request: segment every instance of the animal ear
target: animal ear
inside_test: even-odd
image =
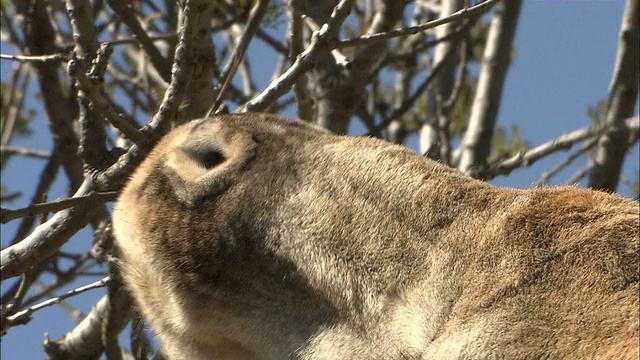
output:
[[[192,206],[203,198],[214,196],[225,190],[238,176],[243,167],[255,156],[256,143],[251,135],[227,123],[219,122],[206,122],[194,127],[173,142],[167,154],[166,161],[163,165],[166,174],[175,194],[181,202],[188,206]]]

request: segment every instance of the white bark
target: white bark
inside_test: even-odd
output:
[[[436,146],[438,139],[438,110],[437,99],[434,91],[430,91],[427,106],[427,116],[423,121],[423,125],[420,131],[420,153],[425,154]],[[438,88],[442,98],[448,98],[455,82],[455,75],[457,60],[457,56],[450,58],[448,63],[435,81],[434,86]],[[448,16],[461,9],[465,2],[461,0],[441,0],[440,10],[439,18]],[[445,41],[440,43],[436,46],[432,63],[434,66],[445,59],[450,51],[457,51],[451,48],[452,41]],[[435,37],[439,38],[447,36],[454,30],[455,26],[451,23],[447,23],[434,29]]]
[[[616,61],[611,83],[608,104],[608,112],[605,120],[606,124],[612,127],[614,131],[602,137],[599,142],[589,183],[589,187],[612,192],[616,190],[622,166],[628,146],[628,138],[629,130],[625,123],[625,119],[632,116],[638,95],[639,87],[639,42],[639,20],[640,16],[638,0],[627,0],[621,26]]]
[[[327,54],[321,57],[316,63],[312,72],[313,82],[313,96],[315,101],[316,121],[319,125],[337,133],[344,133],[348,130],[350,119],[358,103],[362,100],[365,87],[369,82],[371,71],[384,59],[388,46],[386,42],[379,42],[358,48],[351,64],[347,67],[337,64],[333,55]],[[369,34],[378,33],[392,30],[397,23],[402,18],[405,2],[393,0],[386,0],[376,2],[376,11],[367,32]],[[326,22],[327,9],[333,0],[308,2],[308,13],[319,25]]]
[[[472,174],[484,165],[490,153],[491,147],[491,142],[499,109],[506,74],[510,64],[512,45],[518,21],[522,0],[510,0],[501,2],[496,9],[496,13],[491,23],[483,58],[482,66],[472,106],[469,124],[461,145],[462,152],[458,168],[466,174]]]

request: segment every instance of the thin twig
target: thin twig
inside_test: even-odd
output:
[[[109,282],[109,276],[90,284],[72,290],[61,296],[49,299],[43,302],[30,307],[15,314],[7,318],[7,322],[9,322],[9,326],[12,326],[26,324],[30,319],[31,314],[43,308],[57,304],[61,301],[68,298],[85,292],[91,290],[103,287]]]
[[[7,279],[21,274],[42,261],[52,255],[78,231],[88,224],[95,207],[76,206],[58,212],[45,223],[40,225],[33,230],[30,235],[20,241],[5,248],[0,253],[0,280]],[[87,195],[92,191],[92,179],[86,179],[75,193],[76,197]]]
[[[258,28],[256,33],[256,37],[260,39],[273,48],[275,52],[279,53],[282,55],[286,55],[289,51],[288,47],[280,42],[262,29]]]
[[[106,295],[100,300],[96,304],[88,315],[71,331],[66,334],[58,341],[54,341],[48,338],[44,341],[43,345],[48,359],[53,360],[68,360],[97,359],[104,351],[104,347],[102,344],[102,320],[107,314],[107,308],[116,308],[124,310],[132,308],[132,303],[129,295],[125,292],[120,292],[115,299]],[[128,316],[119,320],[118,328],[123,329],[128,322],[129,318]]]
[[[68,62],[68,73],[77,80],[80,87],[87,95],[98,112],[103,114],[109,121],[113,125],[132,141],[144,148],[148,147],[146,139],[133,124],[135,124],[134,119],[128,119],[125,115],[117,113],[111,106],[101,93],[99,87],[87,77],[83,66],[80,61],[74,59]]]
[[[593,163],[590,163],[590,164],[574,173],[565,183],[567,185],[575,185],[592,171],[593,167]]]
[[[339,49],[349,47],[360,46],[399,37],[416,34],[435,27],[451,22],[479,16],[483,14],[500,1],[501,0],[488,0],[472,7],[462,9],[448,16],[422,24],[406,28],[399,29],[387,32],[367,35],[356,38],[339,41],[334,48]]]
[[[417,100],[427,89],[443,70],[448,62],[453,56],[454,51],[450,50],[445,55],[440,62],[433,67],[429,75],[416,89],[413,94],[404,101],[399,107],[394,109],[389,116],[388,116],[369,132],[366,136],[379,136],[380,131],[385,128],[394,120],[400,117],[410,109]],[[461,37],[456,37],[450,49],[454,49],[458,41],[460,41]]]
[[[169,82],[171,79],[171,66],[167,60],[153,43],[154,39],[151,38],[145,30],[134,12],[131,3],[127,1],[111,0],[107,0],[107,4],[109,5],[122,21],[128,27],[135,38],[140,44],[149,58],[151,62],[164,81]]]
[[[239,109],[238,112],[252,112],[261,111],[267,108],[280,97],[289,91],[297,79],[309,70],[313,65],[318,57],[327,51],[333,49],[341,26],[348,16],[355,0],[341,0],[339,4],[335,7],[328,22],[317,32],[312,37],[311,43],[307,49],[301,53],[294,64],[283,74],[275,81],[271,82],[267,88]]]
[[[149,39],[153,42],[165,42],[174,41],[179,38],[179,33],[171,33],[167,34],[153,36],[149,36]],[[120,39],[109,40],[110,44],[114,46],[123,45],[139,44],[141,42],[135,38],[124,38]],[[228,29],[232,25],[237,21],[234,20],[230,20],[218,25],[211,27],[211,32],[213,33]],[[281,44],[272,44],[271,41],[277,41],[272,39],[271,40],[263,39],[266,42],[275,48],[276,48],[276,51],[280,52],[284,50]],[[258,34],[260,36],[261,31],[259,31]]]
[[[47,213],[53,213],[75,206],[85,205],[115,201],[119,193],[115,192],[104,192],[102,193],[94,193],[89,195],[56,200],[51,202],[35,204],[24,208],[14,210],[5,208],[1,208],[1,223],[5,224],[15,219]]]
[[[176,40],[178,38],[178,34],[172,33],[168,34],[153,36],[149,36],[149,39],[153,42],[160,42],[160,41],[164,42]],[[110,44],[114,46],[123,45],[139,44],[141,42],[135,38],[124,38],[120,39],[109,40]]]
[[[62,300],[59,304],[61,308],[68,312],[73,319],[76,323],[80,323],[86,315],[81,311],[75,308],[66,301]],[[36,287],[41,291],[49,296],[55,296],[55,294],[51,288],[45,285],[39,281],[35,281],[34,286]],[[100,272],[101,273],[92,276],[104,276],[104,272]],[[78,275],[82,275],[79,272]]]
[[[208,112],[206,116],[208,118],[215,112],[216,112],[222,103],[224,94],[236,72],[239,65],[244,58],[244,56],[249,44],[259,28],[260,23],[268,7],[269,0],[258,0],[252,9],[246,26],[244,32],[233,51],[229,61],[228,61],[223,70],[221,77],[223,81],[213,105]]]
[[[15,314],[23,305],[23,301],[40,272],[39,270],[35,268],[23,274],[16,293],[11,302],[8,306],[4,307],[2,312],[0,316],[2,321],[1,332],[4,334],[11,325],[7,322],[7,318]],[[42,269],[42,266],[37,267]]]
[[[19,85],[22,80],[23,84],[22,89],[28,84],[28,74],[23,78],[22,76],[24,67],[22,63],[12,66],[11,80],[7,86],[10,90],[8,92],[8,97],[4,91],[3,94],[3,101],[6,95],[6,103],[3,103],[1,116],[1,127],[2,131],[0,135],[0,144],[8,144],[10,143],[17,125],[23,103],[24,92],[20,92],[21,88]],[[27,74],[27,71],[24,71]]]
[[[251,67],[245,55],[238,65],[236,72],[241,79],[242,87],[242,93],[248,97],[253,95],[256,91],[256,86],[251,71]],[[234,49],[237,45],[244,32],[243,27],[239,24],[234,24],[225,34],[226,42],[229,44],[228,49]],[[228,99],[228,94],[223,97]],[[213,94],[216,94],[215,89]],[[228,83],[231,84],[232,80]],[[224,107],[224,104],[220,105]]]
[[[589,151],[598,143],[598,139],[592,139],[583,146],[578,150],[566,158],[556,165],[551,169],[543,173],[539,180],[534,184],[534,187],[541,187],[547,185],[550,179],[554,176],[560,171],[565,168],[572,163],[577,159]]]
[[[289,48],[289,60],[291,64],[295,63],[298,56],[302,51],[303,47],[303,30],[302,17],[299,11],[295,10],[302,6],[302,0],[289,0],[287,6],[287,10],[289,22],[288,26]],[[305,76],[300,76],[295,82],[293,87],[298,108],[298,115],[302,120],[311,121],[313,118],[313,102],[308,90],[307,80]]]
[[[480,175],[482,179],[488,180],[500,175],[509,175],[514,169],[531,166],[536,161],[560,150],[565,150],[569,149],[577,143],[584,140],[592,138],[598,138],[611,131],[613,131],[611,127],[605,125],[600,127],[592,127],[580,129],[564,135],[524,152],[520,152],[512,158],[500,161],[496,163],[489,165],[487,169],[482,171]],[[640,128],[640,119],[637,117],[625,119],[624,123],[630,133],[638,132]]]
[[[456,81],[452,90],[447,99],[442,99],[441,104],[443,111],[448,113],[451,112],[461,94],[467,79],[467,68],[469,60],[468,52],[468,43],[466,39],[461,46],[461,52],[460,58],[461,57],[457,71],[459,75],[456,79]],[[468,30],[468,27],[463,27],[462,31]]]
[[[8,38],[8,42],[18,49],[24,49],[25,45],[21,38],[18,34],[14,28],[14,24],[20,26],[16,20],[15,22],[15,17],[11,16],[15,14],[10,11],[6,11],[6,7],[2,6],[0,13],[1,20],[2,24],[2,29],[3,31],[2,36],[5,36],[4,30]],[[3,38],[3,45],[5,42]]]
[[[87,253],[80,255],[79,259],[74,259],[75,264],[63,271],[54,270],[49,267],[42,266],[39,270],[46,270],[55,276],[53,283],[46,285],[38,280],[34,281],[35,286],[41,289],[40,292],[32,295],[23,301],[23,306],[27,307],[40,301],[46,297],[56,297],[55,291],[59,290],[77,280],[81,272],[85,272],[98,265],[94,260],[91,264],[87,264],[88,260],[92,260]],[[42,265],[55,265],[55,262],[43,262]],[[104,277],[104,272],[97,276]],[[55,256],[63,257],[58,254]]]
[[[0,54],[0,59],[10,60],[17,61],[22,63],[29,62],[39,62],[62,61],[68,61],[70,57],[68,53],[55,53],[57,54],[43,55],[32,56],[20,55],[16,55]]]
[[[399,47],[399,51],[392,54],[383,60],[374,70],[374,74],[378,73],[383,68],[400,61],[405,61],[405,59],[424,53],[429,49],[443,42],[451,40],[459,36],[461,36],[460,33],[466,32],[475,22],[470,22],[459,27],[443,36],[433,39],[425,41],[414,46],[409,46],[403,45]],[[402,50],[407,48],[411,50]]]
[[[30,202],[32,204],[41,203],[43,195],[47,194],[52,185],[55,181],[60,167],[60,160],[58,154],[54,147],[54,150],[51,155],[40,174],[38,181]],[[33,226],[36,221],[36,216],[28,217],[22,219],[19,224],[15,235],[10,244],[15,244],[23,240],[32,230]]]

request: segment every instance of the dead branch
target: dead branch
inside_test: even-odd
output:
[[[462,9],[448,16],[422,24],[410,27],[390,31],[386,32],[367,35],[356,38],[340,41],[336,44],[336,48],[340,49],[348,47],[360,46],[404,36],[412,35],[452,22],[480,16],[490,10],[496,4],[501,0],[486,0],[472,7]]]
[[[281,76],[277,80],[272,82],[267,88],[239,109],[239,112],[253,112],[262,111],[272,104],[280,97],[289,91],[297,79],[310,69],[313,65],[317,57],[331,50],[333,47],[342,24],[350,13],[354,0],[341,0],[339,4],[335,7],[328,22],[317,32],[312,37],[311,43],[306,50],[301,53],[294,64]]]
[[[2,216],[1,221],[3,224],[19,218],[41,214],[56,212],[72,207],[107,202],[116,200],[118,193],[116,192],[107,192],[103,193],[94,193],[89,195],[69,198],[60,199],[52,202],[35,204],[24,208],[14,210],[5,208],[2,208]]]
[[[556,138],[525,152],[521,152],[509,159],[499,161],[493,164],[489,165],[485,171],[480,171],[480,179],[489,180],[497,176],[510,174],[514,170],[519,168],[531,166],[535,162],[549,155],[562,150],[568,150],[577,143],[588,139],[599,138],[608,133],[615,130],[611,127],[606,125],[602,127],[592,127],[580,129]],[[640,117],[628,118],[624,123],[630,133],[634,133],[640,131]]]

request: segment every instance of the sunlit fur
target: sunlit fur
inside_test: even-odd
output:
[[[603,192],[565,187],[524,190],[497,188],[422,157],[405,148],[374,139],[336,136],[308,124],[260,114],[241,114],[194,121],[168,134],[137,170],[120,197],[113,218],[123,277],[169,358],[218,359],[638,359],[639,259],[639,203]]]

